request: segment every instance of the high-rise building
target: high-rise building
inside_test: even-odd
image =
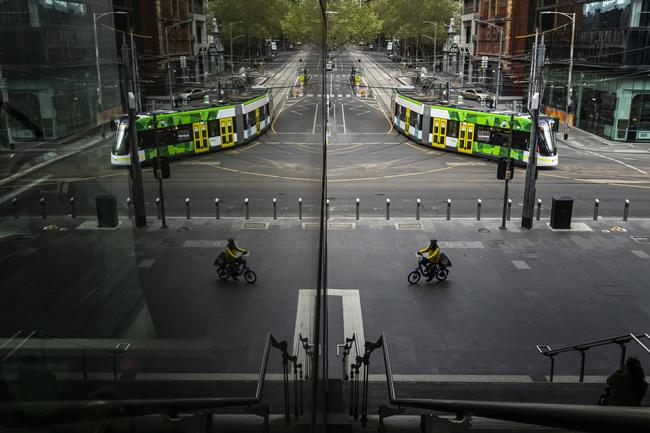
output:
[[[57,139],[91,128],[108,121],[121,112],[119,76],[113,26],[112,0],[73,1],[19,0],[0,1],[0,68],[1,72],[0,91],[2,95],[3,115],[0,137],[4,146],[21,142]]]
[[[650,0],[609,0],[577,2],[566,0],[559,0],[551,4],[538,1],[537,12],[551,11],[575,14],[574,63],[572,82],[573,97],[570,108],[571,120],[578,127],[609,139],[620,141],[650,141],[650,81],[647,71],[650,60]],[[545,34],[548,64],[545,68],[545,79],[546,85],[544,98],[547,113],[565,120],[568,63],[571,44],[571,20],[565,16],[554,14],[541,15],[541,28],[545,30],[560,28]]]

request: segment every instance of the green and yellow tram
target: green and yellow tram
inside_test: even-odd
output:
[[[484,111],[470,107],[437,105],[423,102],[395,91],[393,95],[393,123],[396,129],[415,142],[443,150],[492,159],[506,156],[510,130],[513,129],[513,140],[510,157],[520,164],[527,164],[529,156],[529,144],[532,121],[530,115],[517,113],[514,118],[514,124],[510,126],[510,112]],[[558,166],[558,156],[555,132],[555,119],[540,114],[538,126],[539,130],[537,148],[537,166]]]
[[[218,106],[188,108],[180,111],[163,111],[156,113],[158,146],[161,156],[180,157],[224,149],[248,142],[266,131],[271,126],[271,97],[269,91],[234,104]],[[157,149],[154,141],[153,114],[139,114],[136,121],[137,129],[139,159],[141,163],[150,161],[157,156]],[[117,127],[117,138],[111,153],[111,164],[116,165],[130,165],[130,150],[127,118],[119,120]]]

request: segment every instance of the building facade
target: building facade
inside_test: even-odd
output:
[[[116,47],[114,42],[113,15],[104,13],[112,11],[111,0],[76,1],[18,0],[0,1],[0,68],[1,72],[0,87],[3,116],[0,137],[3,146],[13,146],[20,142],[58,139],[96,126],[107,121],[121,112],[120,87]]]
[[[580,128],[612,140],[621,141],[650,141],[650,79],[646,71],[650,63],[650,0],[608,0],[577,2],[565,0],[557,0],[552,5],[537,3],[537,12],[552,11],[575,14],[574,65],[571,87],[573,95],[570,106],[570,121]],[[546,39],[548,65],[545,74],[545,94],[546,112],[562,119],[566,119],[567,73],[571,42],[571,25],[548,33]],[[546,14],[541,21],[542,29],[554,29],[571,20],[556,14]]]
[[[461,45],[469,54],[470,60],[466,66],[467,81],[487,88],[496,92],[499,60],[501,54],[502,67],[500,91],[501,95],[520,96],[524,93],[525,86],[521,86],[526,72],[526,50],[530,43],[524,36],[528,33],[530,22],[528,0],[463,0],[463,10],[461,32]]]

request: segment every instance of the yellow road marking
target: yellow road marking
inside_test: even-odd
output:
[[[392,179],[404,177],[418,176],[428,174],[449,170],[462,165],[463,164],[445,167],[423,171],[391,175],[366,177],[360,178],[328,179],[327,182],[332,183],[356,182],[363,181],[370,181]],[[203,162],[202,165],[208,165],[220,170],[240,174],[279,179],[310,182],[319,182],[322,180],[318,178],[306,178],[285,176],[269,174],[229,168],[212,163],[207,163]]]
[[[256,141],[256,142],[250,144],[243,147],[241,147],[233,149],[229,152],[227,153],[231,153],[238,154],[255,147],[261,143],[260,141]]]

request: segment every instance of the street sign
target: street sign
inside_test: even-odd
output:
[[[182,69],[185,69],[187,66],[187,57],[185,56],[180,56],[180,65]]]
[[[488,57],[486,56],[482,56],[481,59],[481,68],[486,69],[487,69],[488,65]]]

